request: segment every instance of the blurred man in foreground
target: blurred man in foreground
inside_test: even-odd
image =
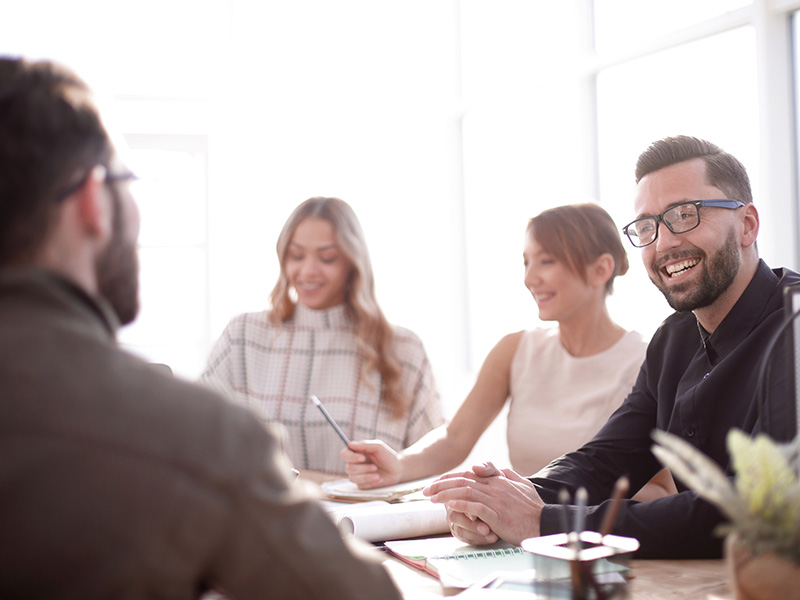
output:
[[[133,321],[138,310],[138,271],[136,247],[140,219],[128,183],[134,178],[116,152],[85,83],[68,70],[53,63],[0,58],[0,532],[0,598],[195,598],[212,588],[234,598],[399,598],[398,591],[381,565],[366,556],[366,549],[344,543],[330,519],[298,486],[291,486],[290,465],[279,448],[278,432],[265,429],[248,411],[232,406],[207,389],[166,375],[117,348],[114,337],[119,326]]]

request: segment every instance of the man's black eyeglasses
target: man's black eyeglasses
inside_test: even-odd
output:
[[[622,230],[634,246],[640,248],[651,244],[658,238],[659,222],[663,222],[672,233],[681,234],[692,230],[700,225],[700,207],[711,207],[733,209],[741,208],[746,204],[738,200],[724,199],[712,199],[710,200],[698,200],[685,202],[674,205],[658,215],[639,218],[625,226]]]
[[[106,170],[104,181],[107,183],[122,181],[133,181],[138,180],[138,176],[135,173],[128,171],[117,173],[113,173],[104,165],[97,165],[104,167]],[[77,181],[66,189],[57,195],[57,201],[60,203],[80,188],[95,168],[93,167]]]

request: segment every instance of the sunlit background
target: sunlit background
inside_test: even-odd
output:
[[[313,195],[338,195],[354,207],[365,229],[377,278],[378,299],[390,320],[414,330],[424,341],[449,413],[460,404],[488,350],[506,333],[539,325],[534,303],[522,283],[522,240],[527,219],[553,205],[596,198],[621,226],[632,219],[633,163],[650,142],[667,135],[686,134],[708,138],[740,158],[749,169],[762,222],[758,249],[770,265],[798,268],[798,210],[796,174],[795,23],[800,0],[558,0],[136,0],[1,0],[0,53],[57,59],[72,66],[100,92],[110,124],[127,142],[130,165],[143,177],[136,190],[141,210],[142,315],[121,333],[123,344],[150,361],[168,363],[179,376],[197,378],[213,343],[234,314],[265,309],[279,269],[274,248],[279,229],[295,205]],[[610,303],[615,320],[649,337],[670,309],[647,279],[636,250],[629,247],[632,269],[618,284]],[[492,436],[479,452],[503,452]]]

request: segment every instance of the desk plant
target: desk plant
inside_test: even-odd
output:
[[[690,488],[717,507],[730,521],[720,527],[718,533],[727,536],[726,552],[733,571],[734,586],[738,599],[783,599],[796,597],[800,592],[800,455],[800,436],[788,444],[779,444],[763,433],[752,437],[737,429],[732,429],[727,435],[727,444],[735,474],[735,478],[729,478],[717,464],[689,443],[674,435],[661,431],[654,432],[655,445],[653,451],[660,461]]]

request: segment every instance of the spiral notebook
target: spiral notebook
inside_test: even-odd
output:
[[[496,572],[521,572],[533,570],[533,556],[521,548],[504,542],[486,546],[473,546],[462,542],[451,536],[421,539],[389,541],[385,543],[385,548],[399,559],[436,577],[447,587],[465,588]]]

